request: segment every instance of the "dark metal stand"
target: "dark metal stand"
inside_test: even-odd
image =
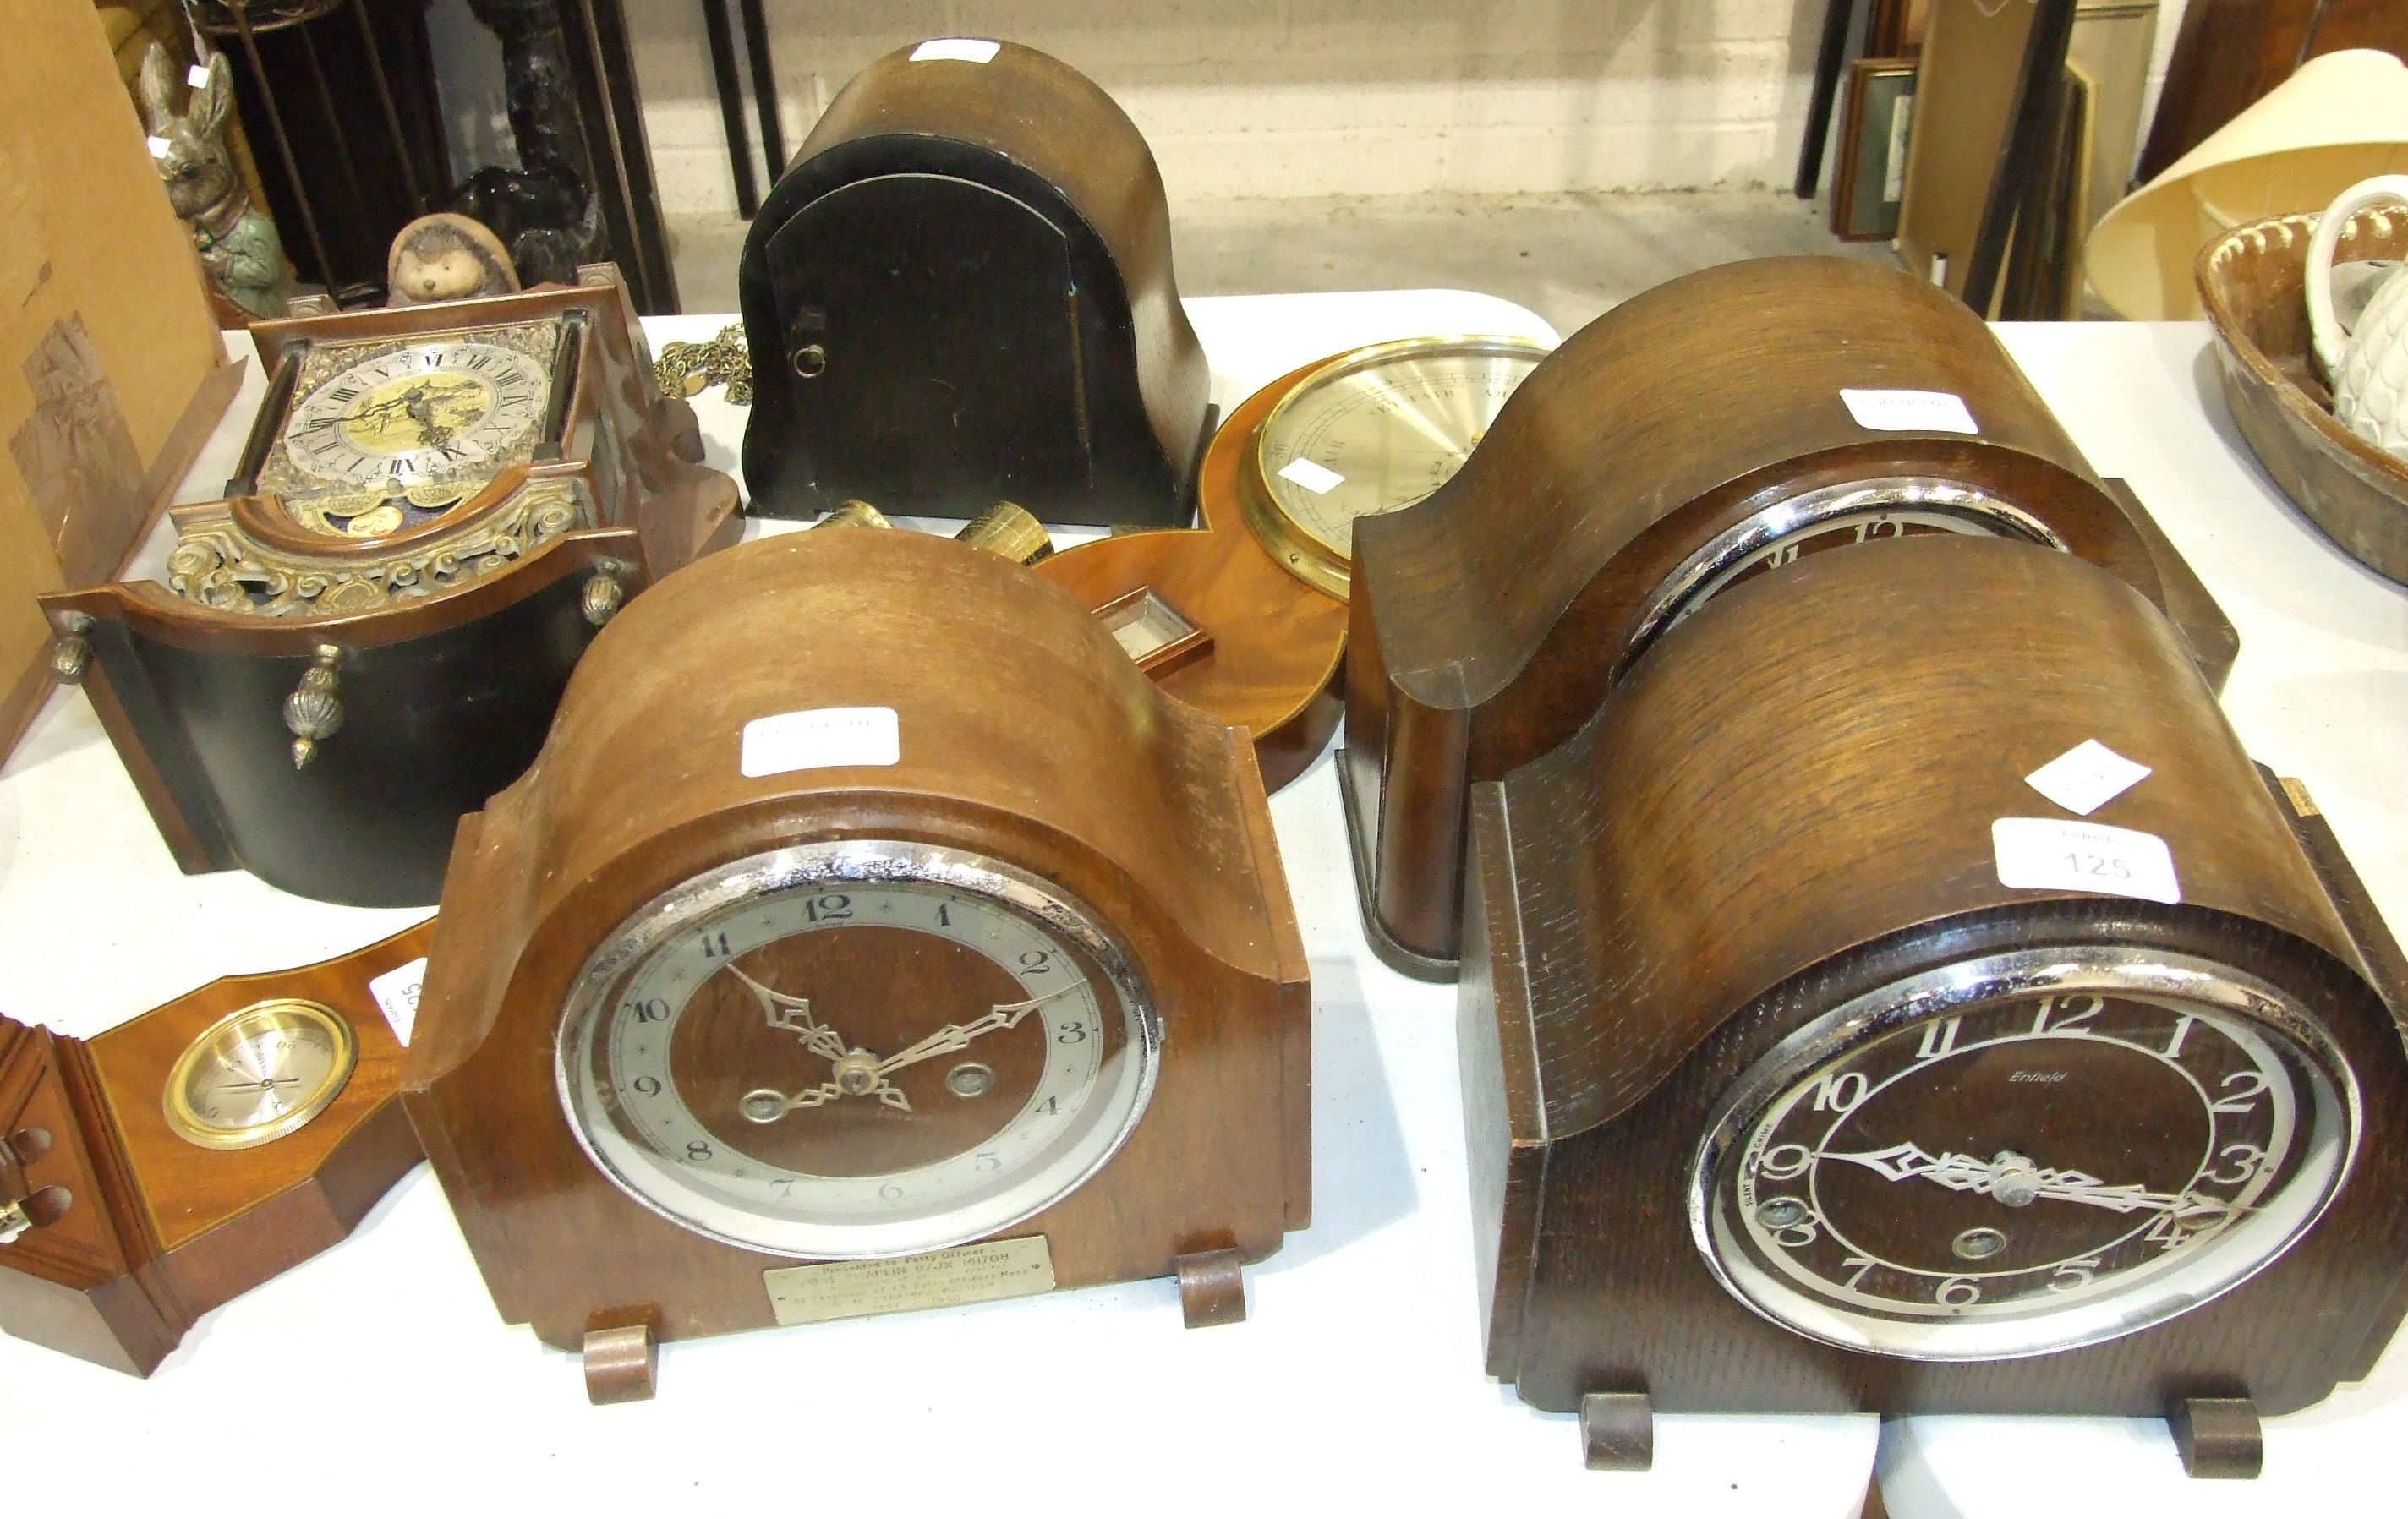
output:
[[[2076,0],[2037,0],[2038,8],[2025,53],[2015,103],[1996,174],[1991,183],[1977,237],[1969,256],[1963,299],[1977,313],[1987,317],[2020,207],[2027,205],[2032,184],[2042,172],[2049,122],[2057,111],[2077,7]]]
[[[756,179],[743,110],[743,81],[738,73],[735,37],[726,0],[701,0],[709,41],[714,82],[727,141],[739,218],[750,221],[757,214],[762,184]],[[738,0],[761,142],[765,181],[774,186],[786,159],[770,44],[763,0]]]
[[[1828,0],[1794,188],[1796,198],[1811,201],[1816,193],[1840,79],[1844,69],[1847,43],[1855,19],[1856,0]]]

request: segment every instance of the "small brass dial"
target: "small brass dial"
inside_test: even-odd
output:
[[[347,1020],[325,1005],[299,999],[279,999],[253,1004],[222,1019],[188,1044],[169,1073],[162,1103],[167,1122],[179,1137],[206,1148],[235,1151],[265,1144],[303,1127],[325,1109],[343,1089],[357,1061],[356,1036]]]
[[[1439,337],[1383,343],[1335,356],[1308,376],[1264,418],[1249,451],[1240,489],[1248,523],[1281,566],[1317,589],[1343,600],[1349,594],[1354,523],[1359,519],[1410,507],[1438,490],[1459,469],[1515,388],[1550,351],[1544,343],[1507,337]]]

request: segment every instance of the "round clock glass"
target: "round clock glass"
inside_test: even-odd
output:
[[[1936,534],[2005,537],[2065,551],[2065,540],[2040,519],[2005,500],[1955,482],[1922,476],[1861,480],[1799,493],[1758,510],[1699,546],[1658,586],[1642,607],[1619,663],[1626,669],[1658,638],[1728,587],[1779,569],[1808,554],[1855,544]]]
[[[1537,341],[1501,337],[1448,337],[1393,341],[1340,355],[1308,376],[1265,417],[1254,444],[1243,492],[1249,523],[1280,563],[1309,583],[1342,599],[1349,592],[1354,522],[1413,505],[1455,475],[1513,391],[1551,350]]]
[[[283,434],[284,456],[305,490],[286,492],[288,506],[328,493],[338,498],[303,507],[304,524],[358,536],[381,536],[405,529],[459,503],[502,468],[524,461],[545,417],[550,378],[545,363],[516,348],[472,335],[378,349],[337,368],[294,401]]]
[[[1693,1237],[1723,1284],[1752,1308],[1796,1332],[1844,1348],[1932,1361],[2010,1357],[2093,1344],[2165,1320],[2235,1286],[2285,1251],[2319,1215],[2346,1175],[2360,1131],[2358,1089],[2331,1038],[2285,993],[2235,968],[2164,951],[2088,947],[2013,952],[1923,973],[1856,998],[1792,1034],[1742,1078],[1698,1153],[1689,1201]]]
[[[859,840],[782,848],[720,867],[667,892],[635,913],[589,957],[568,1001],[557,1046],[557,1082],[574,1131],[596,1165],[640,1203],[710,1238],[776,1254],[869,1259],[975,1240],[1033,1215],[1080,1185],[1118,1150],[1144,1110],[1159,1060],[1161,1023],[1128,956],[1093,912],[1054,887],[981,854],[919,843]]]
[[[294,1132],[314,1119],[343,1089],[356,1063],[356,1039],[347,1020],[328,1007],[303,999],[278,999],[238,1010],[209,1027],[187,1045],[169,1072],[162,1102],[168,1125],[184,1139],[209,1149],[235,1150],[261,1145]]]

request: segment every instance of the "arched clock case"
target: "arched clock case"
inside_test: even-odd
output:
[[[502,1313],[556,1346],[583,1349],[595,1397],[641,1396],[659,1340],[1029,1291],[1177,1274],[1193,1323],[1241,1315],[1238,1263],[1268,1255],[1309,1212],[1309,988],[1248,737],[1159,694],[1083,607],[999,557],[919,533],[835,532],[779,536],[717,556],[648,592],[596,639],[530,773],[460,827],[404,1099]],[[1005,647],[1009,660],[930,657]],[[796,627],[844,630],[797,642]]]
[[[2254,1473],[2258,1414],[2294,1412],[2368,1372],[2408,1306],[2408,1070],[2398,1016],[2401,959],[2309,799],[2251,766],[2176,631],[2135,592],[2098,567],[2028,545],[1941,537],[1831,552],[1723,595],[1665,638],[1562,749],[1475,792],[1460,1010],[1489,1369],[1542,1410],[1582,1411],[1597,1464],[1635,1464],[1650,1410],[2171,1415],[2196,1469]],[[2024,777],[2088,740],[2149,770],[2086,816],[2073,817]],[[2048,840],[2036,862],[2011,840]]]
[[[743,248],[738,284],[755,389],[742,454],[755,514],[809,518],[855,497],[910,514],[969,517],[1001,497],[1051,523],[1183,527],[1193,513],[1193,468],[1210,431],[1209,366],[1176,294],[1163,181],[1138,129],[1100,88],[1059,61],[1015,43],[982,43],[983,61],[932,46],[879,59],[839,91],[765,202]]]
[[[1355,524],[1341,779],[1367,933],[1384,960],[1406,974],[1446,980],[1455,973],[1468,786],[1498,778],[1565,741],[1667,631],[1730,587],[1842,544],[1945,533],[2043,544],[2109,568],[2176,618],[2201,662],[2220,679],[2238,649],[2232,629],[2134,498],[2096,476],[1995,338],[1962,305],[1905,274],[1835,257],[1727,264],[1670,281],[1616,308],[1563,343],[1514,391],[1462,468],[1420,503]],[[1944,405],[1858,416],[1847,393]]]

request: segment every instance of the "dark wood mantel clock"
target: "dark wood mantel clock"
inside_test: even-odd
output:
[[[1159,693],[1084,607],[999,555],[916,532],[786,534],[725,552],[659,585],[606,628],[576,672],[538,765],[460,827],[405,1086],[407,1106],[503,1317],[583,1356],[595,1399],[649,1396],[660,1340],[1175,1274],[1192,1324],[1243,1316],[1240,1264],[1266,1256],[1308,1218],[1310,1030],[1307,970],[1247,736]],[[993,661],[929,657],[929,650],[1010,652]],[[843,627],[845,637],[796,640],[796,627]]]
[[[1807,556],[1787,573],[1735,586],[1663,637],[1570,743],[1474,794],[1459,1005],[1488,1369],[1539,1409],[1581,1412],[1593,1466],[1645,1465],[1653,1411],[2166,1416],[2195,1475],[2255,1476],[2261,1415],[2296,1412],[2367,1373],[2408,1311],[2408,1058],[2402,1049],[2401,955],[2305,791],[2252,767],[2175,628],[2126,583],[2089,563],[2027,544],[1940,536]]]
[[[425,954],[432,924],[423,924],[359,952],[299,969],[222,979],[88,1040],[0,1018],[0,1330],[115,1369],[147,1377],[203,1314],[340,1241],[421,1155],[396,1097],[402,1052],[381,1009],[377,982],[396,998]]]
[[[1842,544],[1945,533],[2041,544],[2104,566],[2173,614],[2217,678],[2238,651],[2232,629],[2130,494],[2098,478],[1985,325],[1960,304],[1906,274],[1851,260],[1797,258],[1727,264],[1669,282],[1612,310],[1561,345],[1513,393],[1459,471],[1416,504],[1354,522],[1344,747],[1340,765],[1366,930],[1383,959],[1405,973],[1443,980],[1455,974],[1468,788],[1545,753],[1575,732],[1619,677],[1671,628],[1728,588]]]
[[[569,669],[598,626],[648,582],[737,536],[738,494],[729,477],[700,466],[699,437],[685,401],[656,394],[645,337],[613,266],[589,265],[579,283],[481,299],[265,322],[251,331],[270,372],[269,390],[225,501],[178,509],[166,583],[128,582],[44,595],[59,680],[82,683],[178,864],[191,873],[243,867],[282,889],[324,900],[369,906],[431,905],[438,894],[453,824],[533,759]]]
[[[876,61],[839,91],[763,205],[743,248],[738,284],[754,390],[742,456],[754,513],[808,519],[856,497],[902,513],[968,518],[997,499],[1014,500],[1048,523],[1184,527],[1193,514],[1193,469],[1210,431],[1209,365],[1176,294],[1165,191],[1154,161],[1133,123],[1095,83],[1047,54],[1007,42],[943,38]]]

